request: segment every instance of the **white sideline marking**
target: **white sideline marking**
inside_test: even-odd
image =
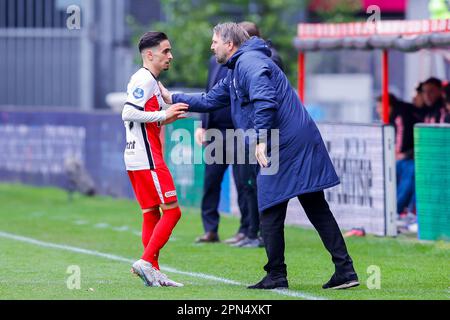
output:
[[[126,232],[130,231],[131,232],[135,235],[141,237],[142,235],[140,231],[132,230],[131,230],[129,226],[124,225],[124,226],[117,227],[113,227],[111,226],[107,223],[101,222],[94,225],[89,224],[89,222],[84,220],[77,220],[73,222],[76,226],[81,226],[85,225],[99,229],[105,229],[112,230],[116,232]],[[169,239],[170,243],[178,240],[173,236],[172,235]]]
[[[96,223],[98,224],[94,225],[94,228],[105,229],[105,228],[109,228],[111,226],[107,223]]]
[[[31,244],[43,247],[63,250],[73,252],[94,256],[105,258],[111,260],[132,264],[134,260],[119,256],[81,248],[71,246],[45,242],[31,238],[21,236],[7,233],[0,231],[0,237]],[[167,266],[161,266],[161,269],[168,272],[185,275],[198,278],[211,280],[232,285],[247,286],[245,284],[232,280],[201,273],[181,271]],[[308,300],[325,300],[325,298],[310,295],[297,291],[285,289],[276,289],[269,291],[282,295],[301,298]]]
[[[129,227],[127,226],[122,226],[120,227],[115,227],[111,229],[118,232],[124,232],[129,230]]]

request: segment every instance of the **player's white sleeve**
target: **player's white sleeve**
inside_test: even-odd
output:
[[[166,111],[156,111],[152,112],[148,111],[144,111],[145,105],[154,94],[157,87],[157,83],[148,70],[140,69],[131,79],[127,89],[127,99],[122,114],[123,121],[144,123],[155,122],[162,122],[166,120]]]
[[[144,108],[147,102],[154,94],[155,89],[157,85],[156,80],[147,72],[142,69],[133,76],[128,85],[127,92],[127,103],[138,108]]]
[[[123,121],[137,122],[141,123],[158,122],[162,122],[166,120],[166,111],[161,111],[149,112],[143,111],[136,109],[137,108],[131,105],[127,104],[126,104],[123,109],[122,116]]]

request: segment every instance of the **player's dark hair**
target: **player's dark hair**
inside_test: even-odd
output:
[[[158,46],[161,42],[168,39],[167,35],[165,33],[161,32],[149,31],[151,32],[146,32],[141,38],[139,42],[139,50],[142,54],[142,51],[146,49],[151,48]]]
[[[443,85],[442,86],[442,81],[440,79],[433,77],[432,77],[428,79],[422,84],[425,85],[430,84],[435,86],[440,89],[442,89]]]

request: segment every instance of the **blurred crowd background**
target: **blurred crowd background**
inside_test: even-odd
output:
[[[337,1],[313,0],[233,0],[229,1],[211,0],[192,0],[186,1],[162,0],[0,0],[0,109],[28,109],[47,108],[85,111],[112,108],[121,108],[120,97],[113,93],[124,93],[130,75],[140,66],[135,44],[142,32],[152,29],[164,30],[173,42],[174,60],[171,72],[165,74],[162,79],[170,88],[181,88],[187,91],[203,91],[206,85],[211,29],[217,22],[250,20],[258,24],[265,39],[271,40],[283,59],[287,75],[295,88],[297,79],[297,52],[292,44],[299,22],[328,22],[367,21],[375,4],[379,8],[381,20],[413,20],[445,17],[448,13],[448,0],[341,0]],[[340,50],[328,52],[314,52],[308,56],[306,83],[306,104],[314,118],[318,120],[348,121],[366,123],[377,120],[375,97],[381,92],[381,60],[379,51],[358,51]],[[411,101],[418,83],[432,76],[442,79],[449,79],[449,53],[443,50],[424,51],[413,53],[391,52],[390,91],[402,100]],[[79,27],[74,26],[78,13]],[[73,6],[79,6],[79,12],[74,11]]]

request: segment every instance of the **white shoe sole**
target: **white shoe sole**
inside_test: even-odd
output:
[[[167,283],[163,284],[163,286],[170,287],[184,287],[184,284],[179,283],[175,283],[171,282],[173,283]]]
[[[359,286],[359,281],[354,280],[356,281],[351,281],[338,286],[329,288],[330,289],[336,290],[343,289],[347,289],[353,287]]]

